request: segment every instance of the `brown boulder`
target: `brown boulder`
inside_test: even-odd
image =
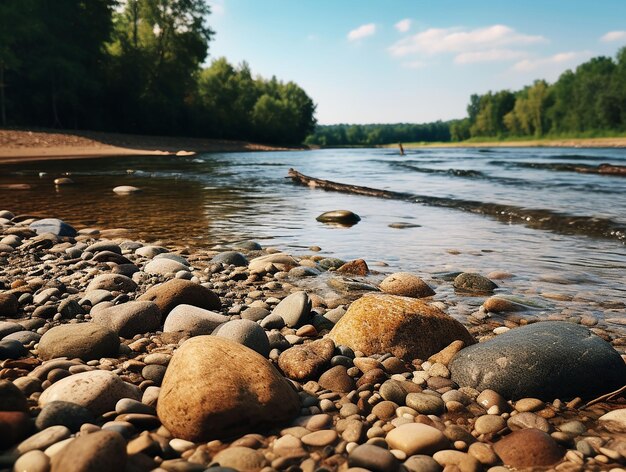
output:
[[[328,339],[321,339],[304,345],[299,346],[295,346],[284,351],[280,356],[278,362],[279,367],[288,378],[295,380],[301,380],[313,378],[325,364],[329,363],[334,353],[335,346],[332,340]]]
[[[18,309],[18,300],[13,293],[0,293],[0,316],[4,316],[11,317],[17,315]]]
[[[39,340],[38,353],[41,359],[47,360],[59,357],[66,357],[70,359],[77,358],[88,361],[105,357],[115,357],[118,353],[120,344],[117,334],[107,327],[94,323],[82,323],[78,324],[67,324],[54,327],[45,333]]]
[[[435,295],[434,290],[419,277],[413,274],[405,272],[398,272],[390,275],[383,280],[380,285],[380,289],[384,292],[389,294],[414,298],[421,298]]]
[[[172,279],[162,284],[152,287],[137,300],[144,301],[152,301],[157,304],[162,314],[162,320],[164,321],[166,317],[173,308],[178,305],[183,304],[191,305],[209,310],[219,310],[221,306],[219,298],[214,292],[199,284],[187,280],[179,279]]]
[[[517,468],[543,467],[552,465],[561,460],[565,452],[548,434],[540,430],[531,428],[513,432],[494,444],[494,450],[504,463],[505,465]]]
[[[229,437],[290,420],[300,411],[299,397],[289,382],[284,379],[267,359],[247,347],[229,340],[213,336],[198,336],[185,342],[173,355],[163,380],[157,408],[158,415],[163,425],[176,437],[197,442]]]
[[[389,353],[397,357],[410,361],[417,358],[425,359],[447,346],[455,340],[462,340],[467,346],[476,342],[469,332],[458,322],[440,310],[416,299],[383,294],[369,294],[355,301],[328,335],[338,345],[346,345],[355,350],[361,351],[367,355]]]
[[[369,273],[369,269],[365,260],[361,259],[350,261],[344,264],[337,269],[338,273],[348,274],[360,276],[365,276]]]
[[[111,431],[98,431],[85,435],[81,435],[72,441],[53,457],[51,461],[51,472],[63,472],[67,471],[78,472],[100,472],[121,471],[125,470],[127,460],[126,441],[119,433]]]

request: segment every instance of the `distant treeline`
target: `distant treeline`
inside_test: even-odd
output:
[[[626,132],[626,48],[621,48],[615,60],[609,57],[596,57],[578,66],[574,71],[566,70],[553,85],[541,79],[517,92],[506,90],[479,95],[472,95],[467,109],[468,117],[450,124],[450,132],[453,140],[460,141],[471,138],[494,137],[523,137],[530,136],[538,138],[547,135],[559,136],[568,135],[574,136],[586,133],[597,133]]]
[[[219,59],[206,69],[202,68],[213,33],[205,21],[211,11],[204,0],[88,0],[1,0],[0,5],[0,126],[31,126],[250,140],[283,144],[300,144],[315,127],[315,105],[309,96],[296,84],[254,77],[246,63],[234,68],[224,59]]]
[[[315,129],[315,133],[306,138],[305,143],[310,145],[333,146],[378,145],[406,142],[434,142],[451,141],[449,122],[438,121],[424,124],[410,124],[406,123],[394,124],[379,124],[357,125],[340,124],[336,125],[320,125]]]

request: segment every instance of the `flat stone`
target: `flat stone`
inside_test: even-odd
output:
[[[460,273],[454,280],[453,285],[455,289],[462,291],[482,293],[488,293],[493,292],[494,289],[498,287],[496,284],[487,278],[479,274],[473,273]]]
[[[246,433],[253,429],[275,425],[292,418],[300,411],[300,400],[294,389],[263,356],[248,348],[232,341],[214,336],[199,336],[190,339],[177,349],[169,364],[162,386],[157,407],[158,415],[164,426],[176,437],[191,441],[204,441]]]
[[[348,463],[350,467],[359,467],[374,472],[393,472],[397,471],[399,467],[399,463],[393,454],[384,448],[368,444],[364,444],[356,447],[350,453],[348,457]]]
[[[450,444],[448,440],[441,431],[434,427],[419,423],[408,423],[399,426],[387,433],[385,439],[391,448],[400,450],[404,452],[409,456],[416,454],[427,454],[431,455],[436,452],[447,448]]]
[[[230,320],[228,316],[201,308],[185,304],[181,304],[172,309],[165,319],[163,330],[165,332],[176,332],[181,331],[192,336],[211,334],[216,328]]]
[[[312,303],[306,292],[300,291],[301,292],[296,292],[288,296],[277,305],[272,312],[273,315],[278,315],[285,321],[285,325],[289,327],[298,327],[308,322],[310,315]]]
[[[120,434],[109,431],[98,431],[78,437],[51,458],[51,472],[105,472],[125,470],[127,459],[126,442]]]
[[[404,468],[411,472],[440,472],[444,469],[433,458],[427,455],[423,455],[414,455],[408,458],[403,464]]]
[[[169,252],[167,248],[161,246],[150,245],[146,246],[140,247],[135,250],[135,254],[150,259],[154,258],[156,255]]]
[[[282,352],[278,360],[278,366],[288,378],[295,380],[303,380],[315,377],[322,368],[329,363],[334,353],[335,346],[331,339],[321,339],[299,346],[295,346]]]
[[[49,403],[56,401],[64,401],[78,404],[88,409],[95,415],[100,415],[108,411],[114,410],[116,403],[122,398],[131,398],[139,401],[142,395],[137,387],[121,380],[119,376],[110,372],[101,370],[95,370],[72,375],[58,381],[44,391],[39,398],[39,405],[43,408]]]
[[[328,335],[337,345],[343,344],[355,350],[361,351],[367,355],[389,353],[399,358],[410,361],[417,358],[425,359],[447,346],[454,340],[460,340],[469,345],[475,343],[474,339],[460,323],[441,311],[417,299],[384,294],[373,294],[364,296],[352,303],[345,315],[340,319]]]
[[[523,398],[514,403],[515,409],[519,412],[532,412],[540,410],[545,407],[545,403],[541,400],[536,398]]]
[[[52,233],[53,234],[60,237],[74,237],[77,233],[73,227],[60,219],[52,218],[47,218],[45,219],[41,219],[34,222],[29,225],[30,229],[34,230],[38,234]]]
[[[501,416],[497,415],[484,415],[477,418],[473,428],[480,434],[496,433],[504,429],[507,425],[506,421]]]
[[[93,279],[88,286],[86,290],[87,292],[100,289],[104,290],[125,292],[126,293],[135,291],[137,288],[137,284],[130,278],[124,275],[118,274],[101,274]]]
[[[180,271],[186,271],[190,269],[187,266],[177,261],[165,258],[155,258],[149,262],[144,266],[143,271],[149,274],[160,275],[174,274]]]
[[[610,431],[618,433],[626,433],[626,408],[614,410],[605,414],[598,419],[601,425]]]
[[[351,211],[347,210],[331,210],[323,213],[316,218],[317,221],[327,223],[337,223],[347,225],[352,225],[358,223],[361,219],[357,214]]]
[[[511,399],[534,397],[549,401],[556,398],[565,399],[577,397],[590,398],[618,389],[626,376],[626,365],[620,355],[611,345],[582,326],[566,322],[541,322],[513,329],[490,340],[461,350],[450,364],[452,380],[461,386],[468,386],[479,390],[492,389]]]
[[[247,347],[257,352],[266,358],[269,355],[270,347],[269,341],[264,329],[256,323],[249,320],[240,319],[233,320],[219,326],[213,333],[213,335],[219,337],[231,340]]]
[[[240,267],[246,267],[249,263],[245,256],[239,252],[235,251],[225,251],[213,257],[211,260],[212,263],[221,263],[227,265],[232,265]]]
[[[118,186],[113,188],[113,192],[119,195],[128,195],[136,193],[141,192],[141,189],[133,186],[124,185],[122,186]]]
[[[270,254],[252,259],[248,265],[248,269],[252,272],[264,271],[268,265],[272,265],[278,268],[279,270],[288,272],[290,269],[299,265],[297,261],[292,257],[283,253],[276,253],[274,254]]]
[[[95,323],[63,324],[48,330],[41,338],[38,348],[38,354],[42,359],[47,360],[59,357],[78,358],[86,361],[108,357],[114,357],[118,355],[120,345],[118,336],[115,332],[108,328]]]
[[[222,468],[230,468],[234,470],[248,472],[259,471],[269,463],[262,452],[251,448],[234,446],[236,447],[230,447],[221,451],[215,455],[210,465],[211,470],[217,465],[221,466],[215,470]]]
[[[438,415],[444,412],[445,408],[443,400],[439,397],[431,394],[421,393],[409,393],[406,397],[405,401],[407,406],[411,407],[419,413],[427,415]]]
[[[388,276],[380,283],[380,289],[384,292],[389,294],[414,298],[421,298],[431,296],[435,294],[434,290],[419,277],[413,274],[405,272],[399,272]]]
[[[37,417],[35,424],[39,430],[43,430],[51,426],[59,425],[67,427],[73,433],[77,432],[84,423],[94,423],[96,419],[90,410],[78,404],[62,401],[53,401],[45,405]]]
[[[308,446],[313,447],[324,447],[333,444],[337,440],[338,436],[336,431],[332,430],[319,430],[306,435],[301,438],[302,443]]]
[[[545,467],[550,466],[560,461],[564,455],[565,451],[546,433],[535,429],[524,429],[519,431],[513,432],[494,444],[494,451],[507,466],[518,468],[531,467]]]
[[[71,436],[71,432],[67,427],[58,425],[49,427],[31,436],[17,445],[16,449],[21,455],[32,450],[43,450],[52,445]]]
[[[131,301],[122,304],[104,308],[92,314],[92,322],[104,326],[115,332],[121,337],[129,339],[138,334],[143,334],[148,332],[155,331],[161,326],[161,313],[156,303],[148,301]]]

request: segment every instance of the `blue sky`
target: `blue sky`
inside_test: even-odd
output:
[[[538,78],[554,81],[565,69],[572,68],[596,55],[614,56],[618,49],[626,44],[626,0],[527,0],[523,1],[409,0],[211,0],[213,11],[208,23],[217,32],[209,50],[210,59],[223,56],[233,63],[248,62],[254,74],[294,81],[303,87],[317,104],[317,117],[320,124],[422,122],[464,117],[470,94],[502,89],[516,90]]]

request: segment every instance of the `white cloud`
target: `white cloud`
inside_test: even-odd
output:
[[[347,37],[349,41],[355,41],[375,34],[376,30],[376,24],[372,23],[362,25],[357,28],[352,30],[348,33]]]
[[[394,26],[396,30],[402,33],[406,32],[410,29],[412,21],[411,20],[411,19],[406,18],[408,19],[403,19],[396,23]]]
[[[212,14],[217,15],[223,15],[225,12],[224,0],[210,0],[207,2],[210,7],[211,11]]]
[[[541,36],[522,34],[505,25],[494,25],[471,30],[460,28],[432,28],[400,40],[395,43],[388,50],[393,56],[400,57],[412,54],[419,53],[432,55],[442,53],[459,53],[484,50],[486,48],[497,48],[505,46],[520,46],[545,42],[545,38]]]
[[[599,39],[603,42],[610,42],[622,40],[626,40],[626,31],[610,31],[612,32],[608,32]]]
[[[527,72],[534,71],[538,69],[542,69],[551,68],[556,66],[561,68],[573,65],[592,56],[594,54],[589,51],[571,51],[556,54],[548,57],[533,59],[527,59],[520,61],[513,65],[512,70],[519,72]]]
[[[404,62],[402,63],[402,67],[409,69],[419,69],[425,67],[427,64],[425,62],[416,60],[417,61],[412,61]]]
[[[464,64],[503,61],[508,61],[517,60],[528,56],[527,52],[518,50],[502,49],[488,49],[490,50],[466,52],[458,54],[454,59],[454,62],[458,64]]]

